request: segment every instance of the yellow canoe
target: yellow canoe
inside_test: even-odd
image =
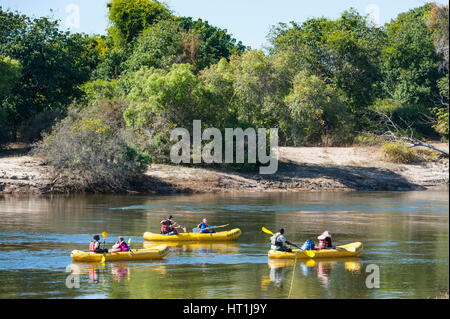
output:
[[[169,247],[166,245],[159,245],[150,248],[140,249],[133,249],[129,252],[120,252],[101,254],[96,253],[77,250],[73,250],[71,253],[71,256],[74,261],[83,262],[96,262],[101,261],[103,254],[105,257],[105,261],[114,261],[141,260],[160,259],[166,256],[169,252]]]
[[[180,233],[176,235],[165,235],[148,232],[145,232],[143,235],[144,238],[149,241],[211,241],[209,242],[218,241],[230,241],[235,239],[239,237],[242,233],[240,229],[237,228],[232,230],[213,233]]]
[[[315,255],[313,258],[330,258],[353,257],[359,255],[363,249],[363,244],[360,242],[356,242],[345,245],[338,246],[334,249],[311,250]],[[269,258],[280,259],[291,259],[312,258],[307,255],[303,252],[299,252],[299,249],[295,249],[291,252],[286,252],[270,250],[268,253]]]

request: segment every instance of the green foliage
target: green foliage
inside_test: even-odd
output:
[[[106,49],[101,60],[99,62],[95,69],[92,72],[91,76],[91,80],[101,79],[105,80],[118,79],[125,70],[124,64],[128,56],[127,49],[120,47],[111,47]]]
[[[105,99],[113,99],[116,95],[116,90],[117,80],[113,80],[109,81],[101,79],[96,80],[87,82],[83,84],[78,88],[84,93],[80,103],[83,105],[90,105],[98,103],[98,101]]]
[[[434,131],[429,122],[429,120],[432,116],[431,110],[425,105],[421,104],[404,104],[396,100],[390,99],[378,99],[370,108],[370,110],[376,111],[390,118],[402,132],[402,134],[408,135],[413,134],[417,136],[434,136]],[[377,131],[386,130],[385,116],[371,117],[371,128]]]
[[[159,21],[167,19],[171,17],[171,14],[168,8],[162,3],[157,1],[143,0],[111,0],[107,5],[109,9],[109,19],[112,25],[111,33],[117,44],[127,44],[131,42],[145,29]]]
[[[122,115],[124,105],[119,101],[103,101],[96,106],[81,110],[71,109],[67,117],[55,126],[52,133],[45,136],[43,140],[38,145],[35,152],[41,156],[51,165],[63,173],[75,174],[80,181],[83,188],[92,191],[124,190],[138,174],[144,170],[150,159],[148,155],[137,150],[128,142],[130,133],[125,130]]]
[[[22,67],[21,77],[17,83],[12,89],[10,97],[4,101],[2,108],[7,111],[8,121],[11,125],[14,139],[18,125],[25,122],[39,113],[67,106],[74,99],[81,96],[77,86],[89,79],[91,64],[95,63],[90,55],[86,55],[87,39],[81,35],[58,31],[58,23],[45,18],[33,19],[15,13],[5,12],[0,9],[0,55],[7,56],[19,62]]]
[[[124,115],[127,122],[131,127],[143,127],[161,119],[161,121],[172,123],[185,128],[192,128],[192,121],[200,118],[206,123],[211,123],[211,119],[215,119],[216,107],[209,102],[209,92],[204,84],[199,80],[198,76],[194,74],[192,65],[188,64],[174,64],[169,71],[144,68],[134,74],[132,89],[127,97],[130,102],[130,107],[125,111]]]
[[[211,104],[216,106],[217,108],[214,127],[221,129],[228,127],[238,127],[237,118],[237,111],[234,105],[235,100],[234,89],[234,68],[224,57],[216,64],[212,65],[208,68],[202,70],[199,76],[202,82],[210,93],[209,97]]]
[[[426,5],[419,8],[414,9],[400,15],[394,20],[386,25],[386,36],[385,45],[382,51],[382,63],[381,68],[383,76],[383,80],[382,85],[385,96],[393,99],[403,104],[417,105],[418,104],[430,106],[431,101],[430,97],[435,96],[438,92],[436,83],[440,76],[438,69],[439,59],[434,47],[432,33],[425,23],[425,18],[430,9],[430,5]]]
[[[15,86],[16,86],[21,76],[21,66],[19,62],[8,57],[4,57],[0,56],[0,146],[8,141],[10,137],[9,130],[9,110],[6,106],[5,99],[10,98],[10,94]]]
[[[194,64],[197,70],[201,70],[211,65],[219,62],[223,58],[228,58],[234,54],[239,54],[245,52],[245,47],[241,42],[237,42],[227,31],[211,25],[206,21],[200,20],[202,19],[194,20],[189,17],[180,17],[176,19],[180,22],[182,27],[189,34],[195,35],[198,39],[197,45],[196,43]],[[189,53],[189,48],[193,45],[192,41],[186,41],[183,46],[185,53]]]
[[[174,63],[189,63],[194,65],[196,72],[218,62],[222,58],[228,58],[233,54],[243,52],[244,48],[240,42],[236,45],[236,40],[231,37],[226,31],[210,25],[200,19],[195,21],[191,18],[181,17],[174,20],[170,19],[160,21],[145,29],[136,41],[132,53],[124,65],[124,68],[129,71],[137,71],[143,66],[167,69]]]
[[[16,86],[21,76],[21,72],[22,68],[19,62],[8,57],[0,57],[0,102],[9,95],[14,87]]]
[[[293,89],[286,98],[286,104],[290,111],[293,123],[292,142],[297,145],[303,143],[318,143],[322,139],[332,136],[339,137],[340,143],[348,142],[352,137],[351,116],[347,113],[344,102],[333,88],[315,75],[308,75],[304,70],[295,77]]]
[[[259,50],[252,50],[246,52],[240,56],[236,56],[231,60],[234,71],[234,95],[236,100],[234,103],[236,110],[238,122],[245,127],[249,126],[258,127],[278,127],[279,114],[282,109],[285,90],[284,83],[282,83],[282,77],[278,77],[278,72],[272,60]]]
[[[446,76],[439,80],[438,85],[440,93],[440,97],[439,106],[435,107],[434,111],[437,117],[437,122],[434,126],[437,132],[441,133],[448,138],[449,132],[449,75],[447,74]]]
[[[181,62],[182,49],[182,45],[181,41],[182,37],[182,30],[179,22],[168,20],[164,20],[143,31],[142,35],[140,36],[135,45],[132,53],[126,61],[124,65],[125,69],[130,72],[138,71],[142,66],[165,69],[169,69],[172,64]]]
[[[343,13],[338,20],[330,20],[323,18],[308,20],[301,25],[292,22],[290,27],[285,24],[280,24],[272,30],[270,37],[273,48],[272,52],[291,51],[296,55],[293,65],[298,72],[304,70],[323,79],[328,84],[332,85],[341,92],[346,101],[348,109],[356,113],[373,102],[377,92],[377,85],[380,75],[378,65],[379,47],[383,37],[382,31],[378,28],[367,23],[367,18],[360,16],[354,9]]]
[[[403,142],[399,141],[395,142],[391,142],[383,144],[380,150],[384,156],[386,160],[391,162],[407,164],[411,163],[416,162],[420,159],[417,154],[414,150],[410,148]]]

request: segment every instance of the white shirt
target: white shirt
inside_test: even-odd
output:
[[[279,233],[275,233],[271,238],[271,242],[274,243],[272,242],[282,243],[284,247],[284,243],[287,241],[285,237]],[[273,250],[277,250],[278,248],[279,247],[273,244],[271,246],[272,251]]]

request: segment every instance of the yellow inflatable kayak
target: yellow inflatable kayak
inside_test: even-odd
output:
[[[363,251],[363,246],[361,242],[357,242],[344,245],[338,246],[334,249],[312,250],[308,251],[314,253],[314,257],[310,257],[303,252],[299,252],[299,250],[295,249],[291,252],[286,252],[270,250],[268,253],[269,258],[280,259],[290,259],[313,258],[332,258],[349,257],[353,257],[358,255]]]
[[[103,254],[105,257],[105,261],[118,261],[139,260],[160,259],[166,256],[169,252],[169,247],[166,245],[161,245],[142,249],[133,249],[128,252],[118,252],[102,254],[77,250],[73,250],[71,253],[71,256],[74,261],[83,262],[97,262],[101,261]]]
[[[165,235],[148,232],[145,232],[143,235],[144,238],[149,241],[230,241],[235,239],[239,237],[242,233],[240,229],[237,228],[232,230],[213,233],[180,233],[176,235]]]

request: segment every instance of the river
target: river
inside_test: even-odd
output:
[[[449,278],[449,191],[423,191],[419,192],[335,192],[182,195],[164,196],[88,195],[25,197],[0,197],[0,298],[293,298],[433,298],[448,292]],[[107,249],[121,235],[131,239],[133,249],[143,247],[145,241],[141,235],[146,231],[159,232],[159,222],[170,213],[177,222],[190,228],[196,226],[206,216],[210,225],[230,224],[230,228],[240,228],[244,233],[233,243],[173,245],[166,259],[141,262],[107,262],[103,265],[93,264],[71,263],[70,252],[75,249],[87,250],[92,235],[107,231]],[[335,245],[361,241],[365,248],[359,257],[329,260],[268,261],[269,236],[261,231],[262,225],[274,232],[283,225],[288,240],[300,244],[309,239],[316,241],[317,236],[325,230],[331,231]],[[79,287],[68,288],[65,281],[70,274],[79,276]],[[378,269],[379,286],[370,286],[368,276],[378,273],[372,269]]]

